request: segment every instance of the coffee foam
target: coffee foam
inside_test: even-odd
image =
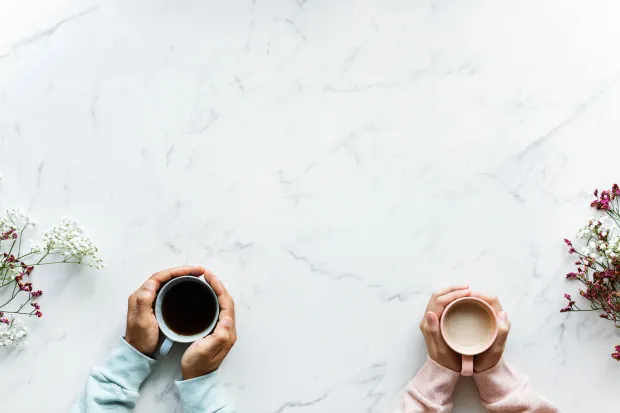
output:
[[[488,344],[493,335],[494,329],[494,323],[491,314],[479,304],[470,302],[464,302],[453,305],[445,316],[445,338],[457,351],[467,354],[475,354],[483,350]]]

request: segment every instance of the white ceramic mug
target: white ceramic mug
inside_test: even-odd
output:
[[[193,276],[182,276],[173,279],[166,283],[159,291],[155,303],[155,314],[159,327],[165,338],[155,353],[155,358],[158,359],[166,356],[169,352],[175,343],[191,343],[210,334],[215,328],[218,322],[220,309],[218,299],[216,294],[208,283],[197,277]],[[216,302],[215,306],[216,310],[212,320],[207,327],[202,331],[193,335],[182,335],[175,332],[166,324],[162,314],[162,303],[167,293],[171,288],[181,283],[199,283],[198,288],[205,288],[206,294]]]

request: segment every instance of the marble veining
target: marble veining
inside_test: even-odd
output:
[[[37,0],[30,2],[3,2],[0,12],[0,207],[21,207],[37,218],[39,234],[65,214],[78,221],[100,248],[108,267],[100,271],[54,267],[36,273],[36,283],[45,291],[43,320],[31,320],[28,346],[0,350],[1,376],[11,393],[0,398],[0,411],[65,413],[82,387],[89,370],[105,356],[123,332],[127,296],[156,270],[182,264],[203,264],[219,274],[237,301],[239,341],[222,368],[222,376],[240,412],[265,413],[389,413],[401,397],[400,391],[425,359],[425,347],[417,325],[432,290],[461,281],[499,296],[512,322],[506,358],[528,374],[536,388],[567,412],[613,412],[620,365],[608,356],[620,336],[596,316],[559,314],[565,291],[575,290],[562,277],[572,265],[563,245],[588,215],[588,191],[617,182],[620,122],[615,100],[620,99],[619,4],[614,1],[538,0],[510,1],[301,0],[161,1]],[[146,381],[136,412],[181,412],[172,381],[180,375],[178,361],[183,349],[175,348]],[[473,383],[463,379],[457,390],[455,412],[482,412]]]

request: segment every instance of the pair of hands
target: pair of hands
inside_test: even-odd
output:
[[[187,275],[200,276],[204,275],[205,280],[209,283],[218,297],[220,308],[219,321],[213,333],[192,343],[185,352],[181,360],[181,367],[183,378],[187,380],[208,374],[217,370],[228,353],[236,342],[237,337],[235,321],[234,301],[222,283],[210,272],[200,266],[182,267],[161,271],[152,276],[135,292],[128,298],[127,325],[126,329],[125,340],[138,351],[148,356],[152,356],[157,348],[160,332],[153,308],[157,293],[163,284],[176,277]]]
[[[461,355],[452,350],[445,342],[441,334],[439,321],[444,310],[453,300],[469,296],[476,297],[485,301],[492,307],[498,316],[498,334],[496,340],[488,350],[474,357],[474,371],[478,373],[488,370],[498,364],[503,354],[510,327],[510,323],[498,299],[481,293],[471,291],[468,285],[458,285],[439,290],[433,294],[428,304],[425,315],[420,324],[420,328],[424,336],[430,358],[442,366],[457,372],[461,372]]]

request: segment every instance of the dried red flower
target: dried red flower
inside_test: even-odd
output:
[[[569,253],[579,255],[579,261],[575,262],[577,273],[571,272],[566,275],[567,279],[577,280],[584,284],[585,288],[579,290],[580,296],[589,301],[589,308],[583,309],[576,305],[569,294],[564,294],[564,298],[568,301],[568,305],[560,310],[560,313],[599,310],[599,317],[614,322],[616,327],[620,327],[620,256],[619,245],[610,245],[614,243],[610,229],[604,225],[602,220],[592,220],[585,228],[589,244],[583,254],[579,252],[573,247],[573,242],[565,238],[564,243],[569,247]],[[594,191],[595,200],[591,201],[591,206],[606,213],[620,227],[620,202],[616,199],[620,197],[620,188],[619,184],[614,184],[610,190]],[[620,344],[611,356],[620,362]]]

